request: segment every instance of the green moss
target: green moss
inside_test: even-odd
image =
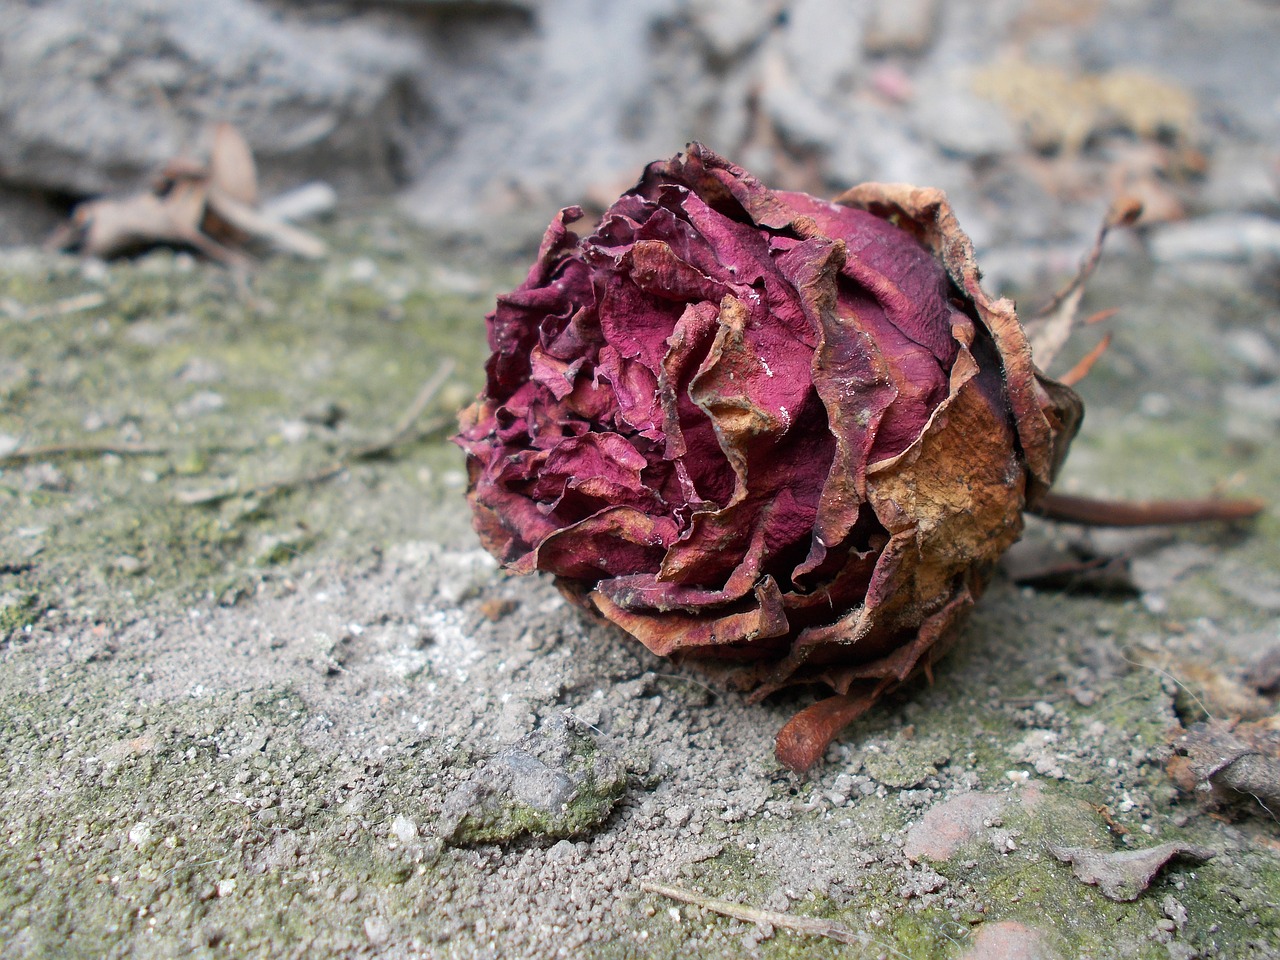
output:
[[[119,577],[118,557],[133,557],[144,565],[125,591],[102,589],[95,602],[104,617],[124,616],[139,603],[174,603],[224,589],[312,550],[346,550],[346,531],[357,527],[365,544],[389,534],[449,541],[465,537],[466,517],[442,506],[455,497],[462,456],[440,435],[402,447],[378,463],[357,463],[335,480],[295,485],[272,497],[252,496],[201,506],[185,502],[203,493],[254,488],[317,473],[348,448],[385,437],[438,364],[452,359],[457,371],[423,421],[438,418],[448,425],[458,404],[476,390],[486,348],[482,323],[492,293],[443,293],[429,272],[404,259],[402,249],[362,250],[371,277],[357,282],[344,275],[349,260],[340,254],[325,265],[274,258],[262,263],[245,288],[219,267],[157,251],[136,262],[115,262],[102,279],[86,279],[70,258],[41,266],[11,261],[0,267],[0,296],[41,319],[39,323],[0,313],[0,336],[28,373],[0,405],[0,430],[33,445],[143,445],[160,450],[153,456],[76,455],[56,459],[68,490],[23,492],[23,510],[0,510],[0,555],[19,555],[37,529],[39,551],[19,584],[59,607],[72,603],[64,587],[87,572],[106,588]],[[341,252],[368,242],[363,225],[343,225],[329,240]],[[306,419],[311,410],[329,405],[341,413],[331,427]],[[8,486],[9,471],[0,470],[0,490]]]
[[[0,595],[0,640],[10,640],[38,621],[46,608],[36,592],[20,592]]]
[[[517,749],[506,750],[491,761],[492,768],[458,789],[446,803],[446,819],[457,817],[447,835],[453,844],[505,843],[524,835],[551,838],[578,837],[598,829],[627,789],[627,768],[613,756],[603,754],[591,737],[572,724],[551,724],[526,738]],[[562,806],[549,808],[526,803],[504,787],[516,767],[527,773],[530,768],[543,763],[543,757],[553,758],[554,768],[540,771],[550,776],[566,778],[566,784],[573,792]]]

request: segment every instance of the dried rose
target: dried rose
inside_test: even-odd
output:
[[[896,185],[863,184],[829,203],[801,193],[774,191],[697,143],[670,161],[653,163],[585,239],[568,229],[582,210],[566,208],[549,228],[530,274],[487,318],[491,349],[485,392],[463,415],[458,443],[467,451],[475,525],[485,546],[512,571],[550,571],[568,595],[633,635],[657,654],[696,659],[760,698],[789,685],[822,683],[836,692],[796,716],[778,735],[777,757],[795,770],[812,765],[838,731],[887,691],[931,667],[984,587],[996,561],[1021,533],[1023,511],[1045,494],[1082,417],[1077,395],[1039,373],[1011,301],[991,299],[981,290],[972,248],[941,191]]]

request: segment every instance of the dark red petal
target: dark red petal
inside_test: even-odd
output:
[[[631,507],[619,506],[605,509],[590,517],[546,535],[534,550],[509,565],[516,573],[526,573],[542,570],[564,577],[595,582],[603,577],[628,575],[654,567],[676,533],[675,523],[668,518],[651,516]]]
[[[665,657],[674,652],[710,647],[729,646],[784,636],[789,632],[789,626],[777,585],[772,578],[766,577],[756,586],[753,598],[739,609],[728,612],[713,610],[696,614],[674,613],[633,613],[616,604],[600,590],[591,594],[591,600],[601,614],[633,635],[654,653]]]

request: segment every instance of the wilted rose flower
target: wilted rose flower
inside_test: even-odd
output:
[[[631,634],[657,654],[698,660],[759,698],[791,685],[813,684],[835,692],[795,717],[778,735],[778,758],[796,770],[813,764],[839,730],[890,689],[931,668],[984,587],[995,562],[1020,534],[1023,510],[1046,492],[1081,418],[1075,393],[1039,374],[1012,304],[983,294],[971,247],[941,191],[898,185],[863,184],[830,203],[802,193],[774,191],[698,144],[670,161],[654,163],[584,239],[569,229],[582,210],[566,208],[549,228],[529,277],[487,317],[491,354],[484,393],[463,415],[459,443],[467,452],[475,525],[485,546],[514,572],[552,572],[568,595]]]

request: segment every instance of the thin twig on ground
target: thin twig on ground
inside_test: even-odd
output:
[[[723,900],[707,897],[680,887],[648,881],[641,881],[639,885],[643,891],[703,908],[722,915],[757,924],[766,924],[800,934],[823,937],[850,944],[864,944],[868,941],[864,935],[836,922],[761,909]]]
[[[415,425],[454,370],[454,360],[446,359],[428,379],[386,438],[357,445],[347,450],[326,466],[289,477],[244,488],[237,486],[219,490],[202,490],[177,495],[180,502],[189,505],[210,505],[238,497],[250,496],[268,498],[293,490],[327,482],[345,471],[354,463],[385,456],[398,446],[430,436],[450,422],[448,418],[436,416],[415,430]]]
[[[86,459],[98,456],[164,456],[172,452],[169,448],[138,444],[65,443],[15,449],[0,456],[0,467],[14,466],[41,460],[70,459]]]

